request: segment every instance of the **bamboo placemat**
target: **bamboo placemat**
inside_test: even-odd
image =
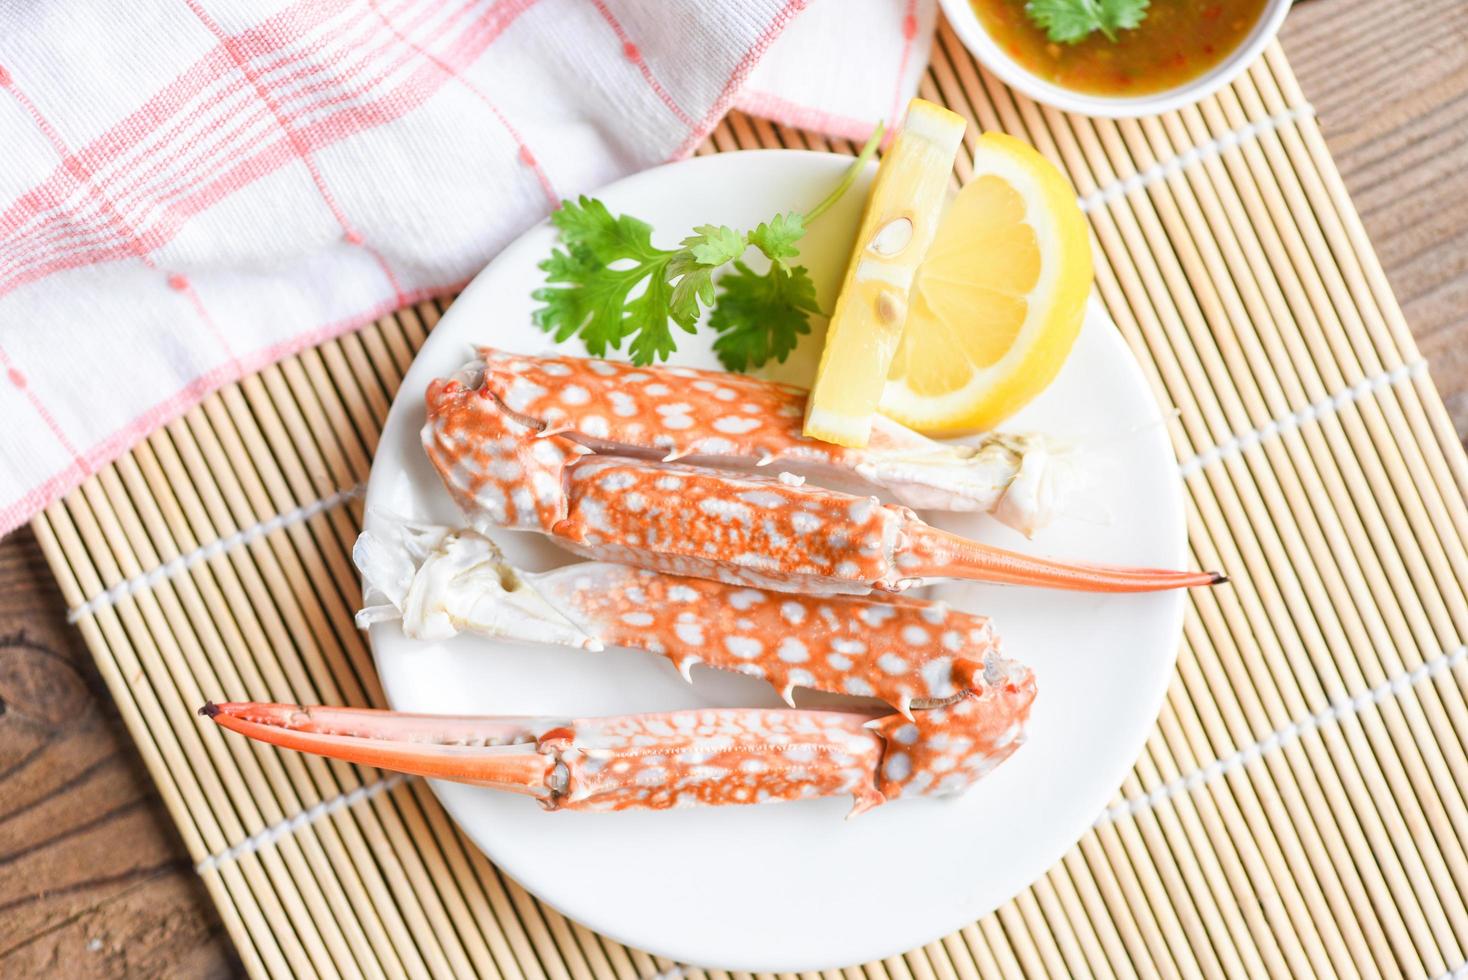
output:
[[[978,68],[944,24],[921,92],[969,118],[972,132],[998,128],[1024,136],[1071,175],[1095,229],[1098,292],[1143,366],[1161,406],[1180,409],[1170,426],[1187,489],[1189,531],[1196,564],[1230,570],[1233,587],[1193,592],[1177,670],[1155,731],[1112,805],[1061,863],[1002,908],[958,933],[898,957],[818,975],[833,980],[970,980],[977,976],[1464,975],[1468,947],[1468,705],[1466,698],[1468,464],[1296,82],[1277,46],[1217,98],[1160,118],[1115,123],[1067,116],[1020,99]],[[393,391],[443,306],[426,302],[280,363],[213,395],[37,518],[33,525],[82,632],[251,975],[260,976],[485,976],[519,980],[644,980],[705,975],[599,937],[541,904],[489,864],[455,829],[424,784],[227,738],[192,714],[207,697],[378,705],[383,700],[365,643],[350,621],[360,589],[348,557],[362,514],[357,500]],[[852,148],[736,114],[724,122],[701,152],[776,145],[851,152]]]

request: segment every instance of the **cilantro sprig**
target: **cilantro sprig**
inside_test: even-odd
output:
[[[1137,28],[1146,16],[1150,0],[1027,0],[1025,10],[1032,21],[1046,32],[1049,40],[1058,43],[1074,44],[1083,40],[1094,32],[1099,31],[1111,41],[1116,42],[1118,30]]]
[[[704,310],[709,310],[708,325],[719,335],[712,346],[726,368],[742,371],[774,359],[782,363],[810,328],[810,316],[822,312],[806,267],[794,263],[807,227],[824,213],[851,187],[880,142],[884,129],[879,125],[838,185],[811,211],[780,213],[746,233],[723,225],[697,225],[676,249],[659,249],[651,243],[652,226],[629,215],[613,215],[601,200],[585,196],[566,201],[550,216],[562,243],[539,266],[546,274],[546,284],[531,295],[543,304],[532,313],[533,322],[560,342],[578,335],[592,356],[622,349],[624,341],[633,364],[644,365],[666,358],[676,350],[674,327],[692,335]],[[759,273],[742,259],[751,247],[764,257],[769,268]]]

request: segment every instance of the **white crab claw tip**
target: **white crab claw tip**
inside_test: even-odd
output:
[[[700,662],[696,657],[687,657],[677,663],[677,669],[685,681],[692,685],[691,669],[695,664]]]
[[[675,449],[669,451],[667,455],[662,458],[661,462],[673,462],[690,454],[692,450],[686,449]]]
[[[755,465],[758,467],[768,466],[776,461],[777,457],[776,455],[767,453],[760,458]]]
[[[780,695],[782,699],[789,707],[793,708],[797,707],[793,694],[795,685],[788,684],[781,690]]]
[[[909,721],[915,721],[911,707],[912,698],[905,696],[900,699],[895,707],[900,714]]]
[[[877,729],[881,726],[882,718],[875,718],[862,724],[863,729],[873,730]]]
[[[591,652],[601,652],[605,650],[605,644],[599,639],[595,637],[589,637],[583,645],[583,648]]]

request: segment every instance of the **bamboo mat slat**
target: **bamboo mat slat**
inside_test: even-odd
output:
[[[981,977],[1468,976],[1468,505],[1468,462],[1283,53],[1275,46],[1232,86],[1199,105],[1154,119],[1111,121],[1071,117],[1020,98],[979,69],[944,23],[920,92],[966,116],[974,133],[998,128],[1028,139],[1072,178],[1094,230],[1098,293],[1142,367],[1168,422],[1186,486],[1190,544],[1199,566],[1229,568],[1233,587],[1192,593],[1177,668],[1154,732],[1112,804],[1064,860],[1006,905],[958,933],[888,960],[803,975],[800,980],[974,980]],[[744,980],[748,976],[675,964],[600,937],[543,905],[491,865],[456,829],[423,783],[224,737],[192,714],[206,698],[381,705],[382,693],[352,614],[360,598],[349,552],[362,516],[359,495],[395,388],[444,307],[429,301],[306,351],[214,394],[35,519],[33,527],[76,621],[250,975],[258,977],[486,977],[507,980]],[[780,146],[852,153],[850,145],[734,113],[697,152]]]

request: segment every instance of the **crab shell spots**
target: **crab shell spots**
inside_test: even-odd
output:
[[[949,608],[945,603],[939,601],[930,604],[923,609],[921,613],[922,618],[931,625],[942,625],[947,619]]]
[[[858,614],[861,621],[869,627],[878,628],[898,614],[892,606],[883,604],[871,604],[861,609]]]
[[[564,413],[558,420],[585,434],[584,417],[594,414],[609,422],[605,438],[613,443],[641,449],[665,448],[707,455],[717,454],[754,459],[791,453],[814,463],[830,463],[851,469],[850,451],[803,437],[801,429],[807,394],[799,388],[723,373],[664,367],[636,369],[627,364],[560,355],[526,357],[483,348],[480,353],[485,385],[501,397],[514,393],[513,409],[531,418],[550,422],[553,410]],[[573,386],[588,395],[584,402],[575,391],[567,398],[564,392]]]
[[[914,625],[904,626],[901,636],[904,642],[914,646],[925,646],[931,643],[931,636],[923,629]]]
[[[765,476],[611,456],[590,458],[565,471],[566,519],[552,530],[568,546],[587,545],[591,555],[679,574],[692,574],[789,592],[818,588],[856,594],[890,586],[892,569],[885,554],[854,554],[845,549],[851,540],[873,535],[882,540],[896,540],[905,517],[897,508],[872,507],[861,525],[852,524],[848,513],[849,495],[812,487],[792,487]],[[776,523],[755,518],[762,511],[744,499],[749,493],[772,514],[807,514],[831,530],[825,537],[788,535]],[[595,508],[611,494],[599,482],[614,473],[619,475],[619,493],[640,493],[661,516],[656,522],[620,507]],[[652,528],[659,535],[655,546],[644,546],[638,539]],[[587,520],[588,509],[594,512],[595,526]]]
[[[787,678],[788,685],[792,687],[802,687],[814,689],[817,685],[813,674],[807,670],[797,669],[788,671]]]
[[[943,794],[962,791],[1013,753],[1023,741],[1022,732],[1035,696],[1034,676],[1026,667],[1010,661],[996,662],[996,671],[1006,678],[997,685],[974,684],[957,701],[943,708],[916,711],[910,721],[899,715],[887,716],[872,724],[889,745],[880,789],[887,799],[894,799],[908,792]],[[900,746],[907,772],[891,767]]]
[[[776,493],[761,489],[743,491],[740,495],[740,500],[752,506],[763,510],[776,511],[786,503],[785,499]]]
[[[581,447],[561,437],[536,438],[536,432],[505,411],[500,402],[453,379],[431,381],[425,399],[428,419],[421,433],[425,451],[451,496],[468,514],[487,513],[495,523],[506,527],[548,531],[565,515],[565,498],[559,487],[566,467],[582,455]]]
[[[820,529],[822,522],[818,516],[801,511],[796,511],[790,515],[790,522],[792,527],[797,534],[808,534]]]
[[[654,765],[649,765],[638,770],[634,778],[637,785],[642,786],[660,786],[668,781],[668,770],[662,766]]]
[[[874,786],[882,752],[881,740],[862,729],[859,716],[830,712],[774,711],[764,709],[718,709],[576,721],[572,738],[547,748],[558,753],[568,773],[569,791],[549,805],[573,809],[612,810],[762,802],[852,793],[862,810],[882,801]]]
[[[631,475],[624,472],[613,472],[604,477],[598,484],[602,489],[613,492],[625,490],[634,485],[636,481]]]
[[[588,563],[536,576],[536,590],[604,644],[658,652],[684,672],[694,663],[763,677],[785,698],[797,687],[878,698],[899,710],[924,697],[950,698],[966,688],[990,683],[985,678],[1023,683],[1027,675],[994,656],[994,641],[987,619],[952,611],[952,624],[978,639],[956,655],[934,644],[915,649],[902,642],[903,629],[923,623],[924,601],[911,599],[827,598],[787,595],[777,597],[757,589],[601,563]],[[860,612],[879,605],[885,612],[878,627],[866,626]],[[937,723],[945,715],[921,708],[918,713]]]
[[[910,666],[906,660],[894,653],[885,653],[878,658],[878,666],[888,674],[896,676],[906,673],[910,670]]]
[[[764,602],[768,599],[767,594],[761,591],[752,589],[740,589],[730,593],[728,599],[730,606],[738,611],[747,611],[757,604]]]
[[[746,434],[759,428],[762,424],[758,418],[734,416],[726,416],[715,421],[713,427],[716,431],[727,434],[738,435]]]
[[[752,518],[752,512],[749,506],[738,502],[707,497],[699,502],[699,509],[709,515],[725,521],[736,520],[748,524]]]
[[[744,636],[729,636],[724,638],[724,645],[732,655],[746,660],[758,657],[763,651],[763,644],[752,638]]]
[[[781,640],[777,650],[777,656],[786,663],[803,663],[809,660],[809,652],[804,643],[794,637],[787,636]]]

